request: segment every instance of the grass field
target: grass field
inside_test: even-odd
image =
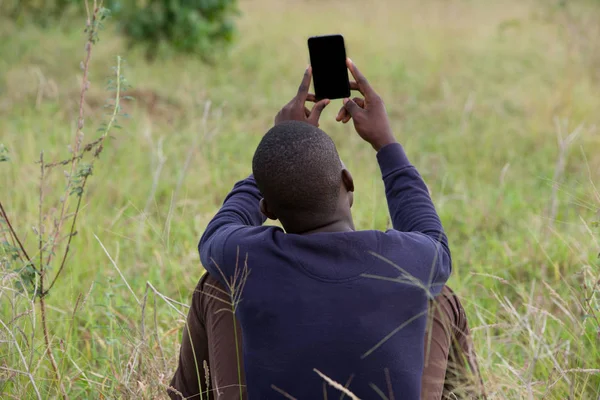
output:
[[[121,130],[112,130],[87,186],[64,273],[46,297],[49,338],[62,382],[57,382],[46,353],[38,305],[32,313],[31,296],[16,291],[15,263],[0,253],[0,393],[2,398],[59,398],[61,385],[71,398],[161,398],[173,372],[186,308],[192,290],[203,271],[195,248],[200,235],[233,183],[249,174],[253,150],[281,106],[293,96],[307,63],[306,37],[339,31],[345,35],[349,54],[385,100],[396,136],[425,178],[449,236],[455,268],[450,283],[465,303],[489,398],[598,399],[600,395],[600,266],[598,262],[600,193],[593,184],[600,179],[600,7],[592,2],[519,1],[477,2],[465,0],[399,1],[242,0],[238,36],[231,50],[211,66],[191,58],[166,54],[152,65],[146,62],[141,51],[128,48],[109,22],[92,52],[84,131],[86,141],[94,140],[107,96],[105,85],[118,54],[127,61],[122,72],[134,89],[129,93],[137,99],[124,106],[130,117],[120,119]],[[47,162],[67,159],[76,128],[84,48],[83,21],[66,23],[45,31],[0,21],[0,141],[9,151],[10,161],[0,164],[0,199],[17,232],[35,258],[39,229],[50,233],[66,177],[58,167],[46,178],[41,225],[39,217],[40,150]],[[358,229],[386,229],[389,219],[374,153],[350,128],[333,121],[341,101],[334,101],[323,114],[321,128],[331,135],[356,182],[354,217]]]

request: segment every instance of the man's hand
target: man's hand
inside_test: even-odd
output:
[[[312,68],[309,66],[306,70],[296,96],[286,105],[278,113],[275,118],[275,125],[285,121],[295,120],[296,121],[302,121],[318,127],[321,113],[326,106],[330,103],[330,99],[323,99],[315,103],[311,111],[305,105],[305,101],[314,102],[316,101],[314,94],[309,94],[308,91],[310,86],[312,75]]]
[[[344,105],[340,110],[335,120],[346,123],[352,118],[357,133],[366,141],[371,144],[376,151],[388,144],[396,142],[391,129],[383,100],[379,96],[370,85],[367,80],[350,59],[347,59],[347,66],[356,81],[350,83],[351,89],[359,91],[364,97],[364,99],[356,97],[353,99],[344,99]]]

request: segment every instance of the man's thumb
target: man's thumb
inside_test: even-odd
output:
[[[353,118],[360,108],[352,99],[346,98],[343,101],[344,107]]]
[[[311,114],[311,118],[318,120],[324,108],[330,103],[330,99],[324,99],[314,104]]]

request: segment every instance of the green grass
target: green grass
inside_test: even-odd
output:
[[[211,67],[191,58],[167,54],[152,65],[145,62],[142,51],[130,50],[109,24],[93,51],[87,102],[86,140],[94,140],[108,92],[103,87],[118,54],[127,60],[124,74],[135,88],[136,103],[125,107],[132,117],[120,121],[123,129],[113,131],[89,181],[65,273],[46,299],[52,343],[64,385],[72,398],[160,398],[174,368],[184,318],[150,290],[144,312],[99,244],[100,240],[141,303],[149,281],[163,295],[186,304],[202,270],[196,250],[197,240],[233,183],[249,174],[253,150],[282,105],[293,96],[308,60],[305,38],[311,35],[338,32],[345,34],[349,54],[385,100],[395,133],[427,182],[451,242],[455,271],[449,283],[465,304],[486,385],[491,398],[597,399],[600,394],[600,303],[597,221],[600,195],[593,185],[600,179],[600,136],[595,128],[600,122],[600,50],[599,5],[582,1],[565,8],[554,2],[507,0],[503,2],[443,1],[294,1],[260,0],[242,2],[238,38],[230,52]],[[11,162],[0,164],[0,198],[27,248],[37,249],[34,227],[38,225],[39,152],[48,160],[66,159],[75,130],[83,48],[82,22],[44,31],[31,26],[16,26],[0,22],[0,142],[10,150]],[[19,315],[32,307],[11,289],[13,280],[0,261],[0,318],[7,328],[0,327],[0,392],[6,398],[32,398],[34,391],[25,370],[15,344],[20,345],[43,399],[59,394],[44,351],[39,312]],[[323,114],[321,128],[331,135],[356,182],[354,217],[358,229],[385,229],[389,221],[374,151],[349,128],[333,121],[341,101],[334,101]],[[46,214],[55,205],[66,182],[61,170],[56,170],[47,182]],[[560,155],[556,131],[560,125],[565,138],[581,124],[581,132],[564,153],[566,163],[555,172]],[[211,109],[204,123],[203,114],[208,101]],[[551,204],[559,205],[553,219]]]

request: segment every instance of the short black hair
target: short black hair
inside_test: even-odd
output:
[[[276,125],[267,132],[259,144],[253,157],[252,168],[255,179],[262,194],[278,217],[295,216],[326,216],[336,211],[342,177],[341,171],[343,167],[334,143],[328,135],[317,127],[298,121],[288,121]]]

